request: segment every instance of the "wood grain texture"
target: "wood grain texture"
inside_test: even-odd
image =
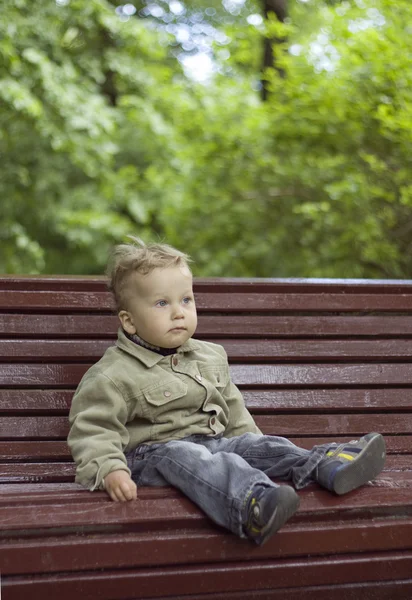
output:
[[[348,509],[354,510],[360,506],[367,506],[371,488],[376,502],[388,509],[391,505],[391,499],[397,498],[399,504],[406,498],[405,516],[408,516],[411,497],[408,491],[411,487],[411,476],[409,472],[392,471],[384,476],[380,476],[374,481],[346,496],[340,497],[334,495],[314,484],[300,492],[312,510],[324,509],[330,511],[343,501]],[[37,483],[23,482],[21,483],[6,483],[1,486],[0,506],[4,507],[18,505],[32,505],[38,502],[42,504],[56,504],[61,505],[73,503],[93,503],[110,502],[106,492],[97,492],[90,493],[78,484],[65,482],[55,483]],[[151,501],[160,499],[179,498],[185,498],[180,492],[172,487],[139,487],[139,499]],[[335,514],[336,518],[340,518],[340,514]]]
[[[391,414],[370,413],[366,415],[345,413],[344,414],[286,415],[256,415],[255,420],[258,426],[266,434],[278,435],[286,437],[295,436],[346,435],[359,436],[371,431],[379,431],[386,435],[408,435],[412,430],[412,413]],[[7,440],[25,439],[54,440],[67,438],[69,430],[69,422],[67,417],[27,416],[2,417],[0,421],[0,439]]]
[[[388,455],[383,473],[374,481],[341,498],[313,484],[299,492],[302,501],[298,512],[264,547],[258,547],[215,526],[196,506],[174,488],[139,488],[136,502],[115,505],[104,492],[89,492],[74,483],[75,467],[67,447],[68,415],[74,390],[86,370],[115,342],[118,321],[103,277],[18,277],[0,277],[0,483],[0,564],[3,599],[34,598],[130,600],[134,599],[241,600],[270,598],[280,600],[410,600],[412,589],[412,281],[258,280],[218,279],[194,281],[199,317],[198,338],[222,344],[228,353],[232,378],[241,389],[247,406],[264,432],[284,436],[303,448],[333,441],[348,441],[373,429],[385,433]]]
[[[73,395],[73,390],[18,389],[0,389],[0,415],[9,413],[24,414],[40,413],[44,412],[48,414],[68,414],[70,408]]]
[[[0,441],[0,461],[13,461],[14,464],[24,462],[29,460],[36,461],[71,461],[72,459],[66,440],[62,441],[37,440],[23,441]]]
[[[389,582],[382,582],[375,584],[371,582],[356,584],[343,584],[327,586],[315,586],[295,588],[285,588],[266,590],[253,590],[237,592],[231,592],[219,593],[219,600],[332,600],[385,600],[410,600],[412,597],[412,579],[404,580],[393,580]],[[184,596],[185,600],[210,600],[211,596],[204,594],[191,594]],[[167,596],[168,600],[182,600],[182,596]],[[146,598],[140,600],[150,600],[152,599]]]
[[[349,295],[366,293],[379,295],[386,294],[405,294],[412,293],[412,280],[395,280],[343,279],[287,278],[211,278],[194,278],[194,288],[196,292],[207,292],[211,293],[230,292],[240,294],[252,291],[265,293],[269,291],[286,294],[299,292],[315,294],[336,293]],[[105,276],[73,276],[69,275],[31,276],[2,275],[0,279],[0,290],[47,291],[53,290],[68,291],[85,291],[104,292],[108,290]]]
[[[181,595],[204,593],[217,594],[224,592],[279,589],[289,586],[298,572],[300,586],[331,585],[347,583],[367,583],[373,576],[374,581],[385,582],[395,580],[408,579],[412,570],[412,557],[410,552],[388,552],[327,558],[287,559],[280,562],[249,560],[246,570],[243,564],[234,564],[230,566],[215,564],[193,567],[143,569],[136,572],[131,570],[95,572],[82,575],[76,574],[70,575],[64,574],[48,579],[39,576],[10,578],[4,584],[5,600],[19,600],[30,592],[30,597],[36,600],[41,597],[57,597],[61,600],[71,600],[75,596],[88,600],[98,598],[102,600],[140,598],[160,598],[168,595],[171,590],[179,590]]]
[[[75,474],[75,465],[72,461],[60,462],[52,462],[49,460],[46,462],[19,462],[18,464],[7,462],[4,463],[0,462],[0,483],[18,483],[37,482],[42,483],[53,482],[73,482]],[[388,456],[383,473],[387,473],[408,471],[412,472],[412,453],[404,456]]]
[[[305,386],[320,387],[333,386],[352,387],[361,385],[376,386],[412,385],[412,369],[410,364],[404,362],[391,364],[378,362],[367,364],[348,363],[300,364],[232,364],[230,370],[234,383],[239,386],[258,387],[298,387]],[[93,363],[67,364],[54,363],[40,364],[21,363],[17,364],[0,363],[0,387],[27,387],[56,388],[60,387],[73,388],[77,386],[81,378]]]
[[[411,411],[412,395],[412,388],[374,388],[358,389],[354,388],[336,389],[308,389],[304,388],[279,390],[249,389],[243,387],[242,392],[248,409],[254,414],[270,414],[304,412],[314,413],[325,412],[344,412],[349,411],[357,413],[380,412],[406,412]],[[74,390],[44,389],[0,389],[0,415],[14,414],[23,416],[33,414],[60,415],[68,415]]]
[[[304,338],[345,337],[356,338],[363,337],[382,338],[393,337],[400,338],[412,336],[412,316],[407,315],[401,316],[348,316],[344,315],[334,316],[320,316],[315,313],[311,316],[285,315],[278,316],[269,314],[262,315],[246,314],[233,315],[229,314],[222,315],[216,314],[212,316],[199,311],[198,327],[195,336],[201,339],[207,339],[223,337],[246,339],[277,338]],[[15,337],[19,339],[41,338],[84,338],[88,339],[111,338],[114,342],[119,324],[117,316],[96,314],[25,314],[5,313],[0,315],[0,336]]]
[[[112,533],[137,532],[141,533],[191,530],[212,528],[218,531],[223,530],[209,521],[206,515],[189,500],[179,493],[171,493],[170,488],[164,488],[161,494],[147,493],[141,487],[136,501],[125,503],[113,503],[104,492],[93,493],[83,490],[66,498],[56,493],[48,498],[42,497],[20,498],[15,495],[0,503],[0,517],[12,537],[18,539],[32,535],[58,535],[61,527],[67,533],[75,534],[79,532],[98,533],[103,531]],[[299,492],[301,503],[298,513],[288,522],[288,526],[299,530],[306,522],[310,528],[314,522],[323,521],[335,526],[348,521],[363,523],[365,527],[370,519],[393,519],[393,514],[397,511],[397,517],[409,521],[412,514],[412,476],[409,471],[382,475],[378,479],[345,497],[335,496],[315,485]],[[341,552],[339,541],[335,538],[335,552]],[[403,543],[410,544],[410,538],[405,535]]]
[[[43,440],[44,439],[66,439],[69,431],[69,422],[67,417],[40,417],[30,416],[28,417],[2,417],[0,420],[0,439],[22,439],[26,438]]]
[[[196,304],[199,310],[210,313],[235,312],[245,312],[252,311],[256,313],[278,312],[280,311],[288,313],[295,311],[308,313],[315,312],[336,312],[380,311],[389,312],[410,311],[412,306],[412,290],[409,288],[407,293],[390,293],[382,294],[360,293],[356,294],[330,293],[276,293],[269,290],[264,293],[249,290],[242,293],[224,292],[216,290],[212,292],[196,292]],[[48,310],[56,313],[85,311],[114,313],[115,309],[114,302],[109,292],[97,291],[46,291],[4,290],[0,289],[0,309],[8,311],[44,312]]]
[[[285,365],[277,364],[260,364],[250,365],[236,364],[231,366],[230,372],[235,383],[240,386],[257,387],[290,387],[311,386],[322,387],[331,386],[352,387],[361,385],[378,386],[405,385],[412,385],[412,369],[410,364],[406,363],[389,364],[385,363],[357,364],[331,364],[289,364]]]
[[[387,294],[379,296],[372,294],[359,294],[348,296],[341,294],[282,294],[270,293],[264,294],[251,292],[237,295],[230,293],[205,293],[196,298],[196,303],[200,310],[206,310],[210,312],[236,312],[251,311],[263,313],[276,311],[289,312],[297,311],[306,313],[323,311],[328,312],[382,311],[389,312],[410,311],[412,306],[412,294]]]
[[[412,430],[412,413],[406,414],[376,414],[358,415],[346,414],[298,415],[294,416],[280,415],[269,415],[263,416],[257,415],[255,419],[258,426],[262,426],[265,433],[280,435],[286,437],[308,435],[331,435],[335,436],[344,435],[360,436],[370,431],[378,431],[385,435],[408,435]]]
[[[55,440],[57,441],[31,439],[28,441],[20,440],[0,441],[0,462],[7,462],[20,463],[30,461],[39,462],[44,461],[71,462],[71,455],[65,440]],[[345,434],[322,436],[310,436],[302,437],[288,436],[291,441],[302,448],[309,449],[314,446],[337,441],[344,442],[350,441],[353,438],[345,432]],[[399,455],[412,455],[412,435],[397,435],[395,436],[386,436],[386,444],[388,454]]]
[[[393,340],[382,339],[378,341],[350,340],[286,340],[236,340],[217,338],[212,338],[208,340],[223,346],[231,361],[245,361],[249,362],[266,361],[282,362],[333,361],[337,360],[370,362],[380,360],[386,360],[392,362],[412,359],[412,340],[397,339]],[[2,339],[0,345],[0,360],[14,362],[21,361],[46,362],[83,362],[98,361],[109,347],[114,345],[114,339],[92,340],[47,340],[43,339],[31,340],[22,340]]]
[[[246,541],[240,543],[228,533],[211,528],[207,531],[193,529],[162,531],[155,536],[150,533],[135,533],[125,532],[120,535],[115,533],[93,534],[86,536],[68,535],[63,538],[58,536],[36,537],[22,541],[21,539],[12,540],[5,544],[0,542],[0,563],[9,575],[43,573],[46,556],[53,556],[53,562],[49,561],[49,571],[54,573],[116,568],[134,568],[186,564],[206,564],[212,562],[217,555],[221,563],[232,563],[238,561],[283,559],[301,555],[333,556],[339,553],[338,537],[344,541],[346,553],[377,552],[381,549],[383,535],[389,539],[387,550],[403,550],[407,539],[412,533],[412,518],[404,518],[396,521],[383,518],[375,518],[375,528],[371,531],[367,524],[357,520],[333,523],[321,520],[314,521],[308,518],[294,525],[288,523],[268,545],[254,548]],[[313,536],[317,536],[316,553],[313,546]]]
[[[412,411],[412,388],[386,388],[382,389],[376,388],[358,389],[354,388],[336,389],[303,389],[263,390],[253,390],[243,389],[243,394],[247,407],[253,414],[292,413],[300,411],[311,413],[326,412],[345,412],[350,411],[355,413]],[[1,405],[1,390],[0,392],[0,407]]]

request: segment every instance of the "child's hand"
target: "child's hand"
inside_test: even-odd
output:
[[[123,470],[117,470],[111,472],[106,476],[104,481],[106,490],[110,497],[115,502],[123,502],[137,499],[137,486],[132,480],[127,472]]]

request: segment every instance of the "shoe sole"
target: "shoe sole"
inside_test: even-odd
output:
[[[347,493],[374,479],[382,470],[385,463],[386,455],[386,448],[384,439],[381,434],[377,434],[370,439],[365,447],[355,459],[350,463],[341,467],[335,474],[333,485],[333,489],[336,494],[342,495]]]
[[[261,538],[257,541],[258,545],[262,545],[275,533],[295,514],[299,507],[300,503],[300,499],[298,495],[292,487],[284,485],[279,487],[278,492],[278,501],[276,508],[268,522],[261,532]]]

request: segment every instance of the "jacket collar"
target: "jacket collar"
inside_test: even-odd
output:
[[[133,356],[143,363],[148,368],[152,367],[166,357],[153,351],[140,346],[127,338],[122,328],[119,328],[116,346],[123,351],[124,351]],[[199,343],[191,338],[178,348],[176,352],[180,354],[192,351],[199,349]]]

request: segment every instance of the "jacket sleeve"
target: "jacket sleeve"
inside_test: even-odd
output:
[[[222,348],[227,365],[228,375],[229,373],[228,383],[224,389],[222,395],[229,409],[229,421],[224,434],[225,437],[232,437],[241,435],[249,432],[251,433],[262,434],[251,415],[247,409],[242,395],[240,391],[232,381],[230,376],[229,365],[227,359],[227,355],[224,349]]]
[[[77,467],[75,481],[92,491],[96,489],[103,489],[105,476],[114,470],[125,470],[130,474],[123,451],[129,440],[129,434],[125,426],[128,414],[127,406],[121,392],[111,379],[99,372],[89,371],[82,380],[74,396],[69,417],[70,425],[68,444]]]

